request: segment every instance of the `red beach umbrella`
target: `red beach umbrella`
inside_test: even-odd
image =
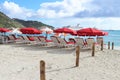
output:
[[[77,32],[71,29],[67,28],[63,27],[65,28],[59,28],[53,31],[56,33],[68,33],[72,35],[77,35]]]
[[[51,28],[45,27],[39,30],[43,31],[41,32],[47,32],[45,33],[49,34],[53,33],[53,30]]]
[[[10,30],[6,28],[0,28],[0,32],[9,32]]]
[[[77,31],[77,34],[80,36],[103,36],[108,35],[108,33],[97,29],[95,28],[83,28],[85,29],[81,29]]]
[[[26,28],[21,28],[20,31],[24,34],[41,34],[43,32],[35,28],[29,27]]]
[[[103,30],[103,33],[104,35],[108,35],[108,32],[104,32]]]

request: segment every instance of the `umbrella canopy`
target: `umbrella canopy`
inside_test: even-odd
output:
[[[0,28],[0,32],[9,32],[10,30],[6,28]]]
[[[10,33],[15,34],[22,34],[21,30],[20,32],[17,28],[10,31],[12,32]]]
[[[77,31],[77,34],[80,36],[103,36],[108,35],[108,33],[97,29],[95,28],[83,28],[85,29],[81,29]]]
[[[76,35],[77,33],[77,32],[71,29],[67,28],[63,27],[65,28],[59,28],[53,31],[56,33],[68,33],[72,35]]]
[[[29,27],[26,28],[21,28],[20,31],[24,34],[41,34],[43,32],[35,28]]]
[[[45,27],[39,30],[43,31],[41,32],[46,32],[47,34],[52,33],[53,33],[53,30],[51,28]]]

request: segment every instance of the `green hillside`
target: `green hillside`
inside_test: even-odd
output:
[[[15,21],[14,21],[3,13],[1,11],[0,14],[0,27],[4,27],[8,28],[13,27],[25,27],[23,25]]]
[[[53,29],[55,27],[42,23],[43,22],[33,21],[28,21],[17,19],[13,18],[15,19],[12,19],[5,15],[4,13],[0,12],[0,27],[11,28],[12,27],[16,28],[25,27],[32,27],[39,28],[43,26],[48,26],[48,27]]]
[[[32,27],[39,28],[43,26],[48,26],[48,27],[53,29],[55,27],[42,23],[43,22],[33,21],[28,21],[17,19],[13,19],[13,20],[18,22],[25,26],[26,27]]]

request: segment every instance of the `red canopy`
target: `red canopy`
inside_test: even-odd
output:
[[[9,32],[10,30],[6,28],[0,28],[0,32]]]
[[[40,34],[43,33],[39,30],[35,28],[29,27],[25,28],[21,28],[20,31],[24,34]]]
[[[97,29],[95,28],[83,28],[85,29],[81,29],[77,31],[77,34],[80,36],[101,36],[108,35],[108,33]]]
[[[63,27],[65,28],[59,28],[53,31],[56,33],[70,33],[72,35],[77,35],[77,32],[71,29],[67,28]]]

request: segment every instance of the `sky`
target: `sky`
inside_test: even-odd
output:
[[[47,24],[51,25],[57,28],[60,27],[69,26],[67,25],[73,26],[77,26],[75,25],[80,24],[81,27],[95,27],[99,29],[110,30],[110,29],[115,30],[120,30],[120,0],[0,0],[0,11],[4,13],[11,18],[17,18],[25,20],[31,20],[40,21]]]

